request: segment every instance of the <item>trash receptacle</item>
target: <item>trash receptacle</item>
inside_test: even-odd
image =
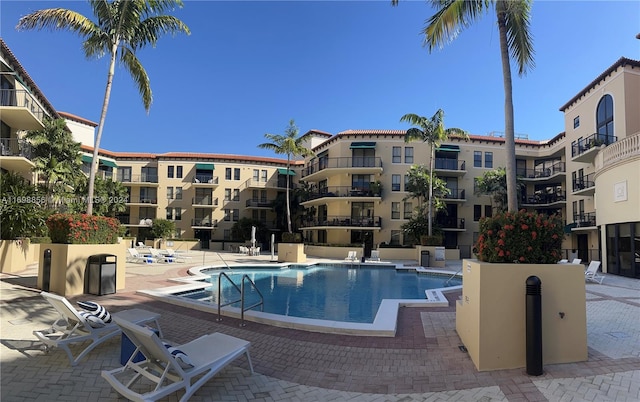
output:
[[[103,295],[116,293],[116,274],[117,256],[109,254],[100,254],[96,255],[93,255],[88,258],[88,293],[96,295]]]
[[[420,265],[423,267],[428,267],[430,263],[430,251],[428,250],[422,250],[421,253]]]

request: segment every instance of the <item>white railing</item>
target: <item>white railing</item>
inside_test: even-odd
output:
[[[595,160],[596,172],[602,169],[616,164],[627,159],[640,156],[640,131],[631,136],[619,140],[599,152]]]

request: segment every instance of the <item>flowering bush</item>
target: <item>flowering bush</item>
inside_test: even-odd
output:
[[[54,214],[49,217],[46,222],[52,243],[73,244],[115,244],[119,234],[120,224],[119,219],[100,216],[96,216],[81,214]]]
[[[562,221],[559,216],[534,213],[522,210],[516,213],[503,213],[490,218],[481,218],[480,223],[480,233],[474,251],[480,261],[499,263],[556,263],[561,256],[561,246],[564,234]]]

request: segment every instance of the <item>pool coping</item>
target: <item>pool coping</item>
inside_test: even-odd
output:
[[[316,332],[347,335],[364,336],[392,337],[396,336],[398,315],[400,307],[449,307],[449,302],[443,293],[461,290],[463,286],[452,286],[446,288],[430,289],[425,291],[425,299],[383,299],[376,314],[373,323],[354,323],[339,321],[295,317],[250,310],[244,312],[245,321],[255,322],[278,327]],[[191,268],[188,273],[192,276],[169,279],[179,284],[172,286],[148,290],[138,290],[137,293],[142,294],[157,300],[218,315],[218,305],[214,303],[207,303],[177,296],[173,293],[200,290],[211,285],[201,282],[209,277],[198,273],[203,269],[218,268],[223,269],[228,267],[222,264],[221,266],[204,266]],[[451,276],[461,276],[460,272],[411,266],[411,267],[396,266],[395,270],[415,270],[417,275],[424,273]],[[223,321],[225,316],[241,319],[241,314],[240,308],[227,306],[220,308]]]

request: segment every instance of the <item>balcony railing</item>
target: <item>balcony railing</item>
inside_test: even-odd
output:
[[[527,197],[523,197],[522,204],[542,205],[540,204],[553,204],[551,203],[566,201],[566,194],[563,190],[558,192],[550,193],[538,193],[531,195]]]
[[[33,151],[32,145],[27,141],[23,139],[11,138],[2,138],[0,141],[0,156],[17,156],[26,158],[31,159]]]
[[[192,205],[214,206],[218,206],[218,198],[213,199],[210,197],[193,197],[192,200]]]
[[[260,199],[250,199],[246,201],[246,207],[261,208],[271,208],[273,205],[274,200]]]
[[[127,225],[132,224],[130,225],[151,226],[152,222],[155,217],[133,217],[126,215],[115,216],[120,222],[122,224]]]
[[[550,177],[556,174],[566,172],[566,166],[565,162],[557,162],[550,166],[540,167],[532,169],[519,169],[517,173],[521,176],[525,178],[545,178]]]
[[[592,173],[591,174],[581,177],[579,177],[573,180],[573,192],[581,191],[582,190],[596,186],[595,185],[595,175],[596,174]]]
[[[306,167],[302,172],[302,178],[325,169],[334,168],[382,168],[382,161],[380,157],[337,157],[335,158],[326,158],[315,161],[314,163]]]
[[[157,198],[155,197],[138,197],[134,198],[130,198],[127,203],[132,203],[151,204],[157,204]]]
[[[334,216],[329,216],[325,219],[312,219],[301,222],[303,227],[325,226],[358,227],[381,227],[381,220],[380,216],[368,217]]]
[[[595,227],[596,225],[596,215],[595,211],[590,213],[574,214],[573,218],[576,225],[576,227]]]
[[[579,140],[576,143],[572,144],[572,157],[575,157],[595,147],[603,145],[609,145],[617,141],[617,137],[615,136],[595,133],[587,137]]]
[[[363,187],[341,186],[330,186],[315,190],[309,194],[309,200],[327,197],[381,197],[381,190]]]
[[[125,183],[158,183],[158,175],[143,174],[138,175],[133,175],[124,177],[118,174],[118,181]]]
[[[196,219],[192,219],[191,224],[192,227],[217,227],[218,221],[216,220],[212,220],[209,218],[194,218]]]
[[[39,104],[35,98],[26,90],[8,89],[0,89],[0,106],[19,107],[28,109],[38,120],[42,122],[46,116],[44,109]]]
[[[449,189],[450,193],[445,195],[444,195],[443,199],[454,200],[461,200],[465,199],[465,189]]]
[[[219,180],[217,176],[205,175],[194,175],[192,179],[193,184],[194,183],[198,183],[211,184],[217,185]]]
[[[466,170],[466,160],[461,160],[446,158],[435,158],[434,165],[435,169],[444,170],[458,170],[462,171]]]
[[[463,218],[445,217],[437,218],[435,223],[439,226],[444,229],[465,229],[465,219]]]

